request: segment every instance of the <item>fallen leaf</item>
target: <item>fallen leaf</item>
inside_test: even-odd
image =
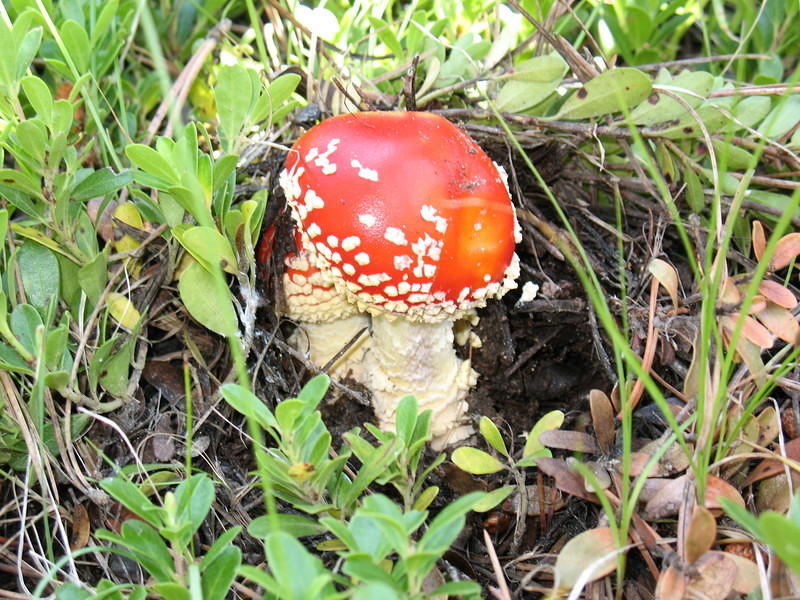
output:
[[[686,583],[686,577],[683,571],[673,566],[670,566],[661,571],[657,584],[655,592],[655,598],[662,600],[681,600],[685,597]]]
[[[552,477],[555,481],[557,487],[564,492],[577,497],[594,502],[598,502],[596,496],[586,490],[583,484],[583,478],[569,467],[563,459],[549,458],[542,458],[537,461],[538,468],[546,475]]]
[[[600,449],[595,438],[590,435],[580,432],[556,429],[543,432],[539,437],[540,442],[545,446],[552,448],[568,450],[593,454],[598,454]]]
[[[726,552],[729,558],[733,560],[737,567],[737,575],[733,583],[733,590],[740,594],[749,594],[760,586],[760,575],[758,565],[754,562],[742,556]]]
[[[590,407],[595,434],[600,448],[604,454],[609,454],[613,449],[616,436],[614,412],[611,402],[607,395],[599,389],[592,389],[589,394]]]
[[[770,262],[770,267],[774,270],[779,270],[787,266],[800,255],[800,233],[796,232],[783,236],[777,243],[775,251]]]
[[[90,534],[90,520],[87,510],[83,504],[76,504],[73,510],[72,519],[72,533],[70,541],[70,550],[75,551],[85,547],[88,542]]]
[[[725,498],[743,507],[745,506],[744,500],[737,488],[726,481],[714,475],[706,474],[705,507],[711,510],[721,510],[720,499]]]
[[[653,258],[648,265],[648,270],[659,283],[669,294],[674,307],[678,309],[679,303],[678,289],[679,281],[677,273],[674,267],[662,259]]]
[[[696,506],[692,514],[687,530],[685,542],[685,559],[689,564],[693,563],[710,550],[716,538],[717,529],[716,524],[716,520],[709,510],[700,506]]]
[[[760,221],[754,220],[752,224],[752,246],[756,259],[760,261],[766,246],[766,238],[763,225]]]
[[[800,325],[790,310],[771,303],[764,308],[756,313],[756,317],[770,332],[782,340],[790,344],[796,344],[800,338]]]
[[[797,303],[797,299],[791,291],[783,285],[773,280],[765,279],[759,283],[759,292],[767,299],[781,307],[789,309],[793,309]]]
[[[706,553],[692,565],[692,575],[687,583],[686,598],[701,598],[705,600],[725,600],[732,589],[738,570],[736,564],[729,554],[718,551]]]
[[[560,551],[554,567],[556,588],[563,590],[571,590],[584,577],[583,582],[587,583],[601,578],[615,570],[617,563],[617,549],[612,530],[608,528],[596,528],[585,531],[571,539]]]
[[[742,487],[746,487],[756,482],[783,472],[784,466],[782,462],[777,459],[768,458],[761,461],[751,472],[747,479],[743,482]],[[796,438],[784,444],[785,454],[786,458],[800,463],[800,438]]]

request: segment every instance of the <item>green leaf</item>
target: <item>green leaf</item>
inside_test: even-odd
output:
[[[352,597],[353,600],[400,600],[399,592],[386,583],[378,581],[370,581],[370,582],[359,585]],[[434,598],[438,596],[428,596]]]
[[[276,515],[278,524],[281,531],[298,538],[315,535],[320,535],[326,532],[327,528],[316,520],[303,515],[289,514],[285,514],[281,513]],[[267,514],[256,518],[250,522],[247,528],[248,533],[252,536],[259,539],[265,539],[273,532],[271,519]]]
[[[89,60],[92,49],[90,43],[88,35],[83,27],[75,21],[70,19],[63,23],[60,29],[60,34],[69,55],[73,61],[79,73],[85,73],[89,67]]]
[[[53,97],[48,86],[41,78],[34,76],[25,76],[20,83],[29,101],[39,117],[47,124],[51,123],[53,108]]]
[[[771,102],[769,96],[749,96],[742,99],[736,106],[734,112],[735,117],[744,127],[753,127],[760,123],[770,111]]]
[[[403,398],[398,406],[396,413],[396,431],[398,436],[404,443],[406,447],[410,446],[415,428],[417,417],[418,407],[416,398],[412,395],[408,395]]]
[[[685,103],[694,108],[700,104],[708,95],[712,88],[714,77],[709,73],[701,71],[696,72],[684,71],[667,84],[655,87],[647,99],[638,105],[631,113],[631,119],[633,123],[641,125],[650,126],[679,118],[688,113],[686,107],[675,99],[657,88],[663,88],[680,97]]]
[[[199,262],[192,262],[181,274],[179,282],[179,291],[181,299],[187,309],[194,319],[207,328],[221,335],[227,335],[237,329],[237,319],[233,306],[230,291],[226,288],[220,290],[213,275],[208,272]]]
[[[474,595],[475,597],[479,597],[481,590],[480,586],[476,583],[472,581],[453,581],[444,584],[434,589],[429,595],[430,598],[434,598],[452,596]]]
[[[40,180],[26,174],[19,170],[5,169],[0,169],[0,184],[5,185],[29,195],[40,200],[44,199],[41,189]]]
[[[776,139],[780,138],[796,125],[798,120],[798,113],[800,113],[800,95],[792,95],[786,98],[780,98],[775,107],[764,119],[758,129],[759,133],[771,139]]]
[[[422,491],[415,501],[412,508],[418,511],[422,511],[428,508],[440,491],[439,487],[434,485],[428,487]]]
[[[17,259],[26,295],[30,303],[37,307],[40,311],[44,312],[51,301],[58,298],[60,287],[58,261],[55,256],[49,249],[27,239],[19,249]]]
[[[42,27],[36,27],[28,30],[23,37],[17,46],[17,50],[15,64],[15,79],[18,80],[24,76],[34,59],[40,48],[43,32]],[[16,24],[21,23],[21,19],[18,19]],[[9,46],[1,46],[5,49]],[[4,55],[5,51],[0,53]]]
[[[204,568],[202,575],[202,582],[203,600],[223,600],[225,599],[236,576],[237,571],[241,563],[242,551],[238,547],[231,545],[225,548],[213,561]]]
[[[164,541],[151,526],[139,520],[132,519],[124,522],[121,529],[121,535],[124,545],[134,552],[138,561],[158,582],[165,583],[171,581],[174,577],[174,561]]]
[[[474,506],[473,510],[476,512],[486,512],[494,508],[505,500],[517,487],[512,485],[508,485],[493,490],[487,493],[485,497]]]
[[[215,494],[214,486],[209,477],[204,473],[198,473],[180,483],[174,492],[177,506],[176,520],[181,524],[186,522],[189,526],[189,535],[194,534],[203,522],[209,511],[214,500]]]
[[[200,564],[201,570],[203,570],[229,547],[241,531],[243,527],[239,526],[234,526],[220,534],[206,554],[204,555]]]
[[[238,270],[238,262],[229,241],[215,227],[205,226],[195,226],[182,230],[173,231],[180,243],[189,251],[192,256],[206,268],[210,270],[215,263],[228,273],[235,274]]]
[[[800,527],[781,514],[774,511],[766,511],[760,516],[759,521],[764,540],[781,559],[795,572],[800,572]]]
[[[170,582],[166,582],[162,583],[157,583],[152,586],[153,590],[158,596],[164,600],[191,600],[192,595],[186,585]]]
[[[103,197],[116,191],[128,184],[133,180],[133,173],[129,170],[123,170],[119,174],[115,174],[110,168],[105,168],[94,171],[80,182],[73,190],[72,195],[73,199],[79,202],[83,202],[93,198]]]
[[[558,410],[554,410],[541,417],[533,427],[528,435],[523,452],[523,458],[545,449],[544,445],[539,440],[540,435],[546,431],[557,429],[563,424],[565,414]]]
[[[330,590],[331,575],[323,566],[320,560],[311,554],[294,537],[282,532],[274,532],[265,542],[265,552],[269,567],[279,585],[280,590],[273,590],[284,600],[305,600],[310,598],[323,597],[319,592],[324,589]]]
[[[223,144],[226,152],[234,152],[236,145],[236,141],[249,117],[259,90],[253,86],[260,84],[259,80],[251,75],[246,68],[238,64],[231,66],[221,66],[217,75],[217,84],[214,88],[218,118],[222,135]]]
[[[108,251],[103,251],[98,254],[78,270],[77,280],[81,288],[93,305],[97,304],[107,283],[108,275]]]
[[[509,80],[504,83],[499,92],[496,101],[497,109],[503,112],[520,112],[535,106],[553,94],[557,87],[562,81],[567,68],[566,64],[560,56],[554,54],[536,57],[522,62],[515,66]]]
[[[554,118],[568,120],[586,119],[611,114],[636,105],[643,101],[649,96],[652,86],[650,78],[643,72],[633,68],[625,67],[607,70],[585,84],[566,100]]]
[[[494,423],[487,416],[482,416],[479,423],[479,430],[481,434],[490,446],[505,457],[509,456],[505,443],[500,432]]]
[[[236,384],[225,384],[220,389],[223,398],[236,410],[245,416],[255,418],[259,425],[265,429],[272,429],[277,430],[279,427],[278,423],[274,416],[264,404],[261,400],[246,388]]]
[[[421,552],[430,552],[436,554],[442,554],[448,549],[463,528],[466,513],[473,509],[486,495],[482,492],[473,492],[457,499],[446,506],[430,523],[428,529],[417,544],[417,550]]]
[[[100,481],[101,488],[128,509],[154,527],[162,527],[162,521],[163,509],[152,503],[142,491],[138,487],[128,480],[121,476],[104,479]]]
[[[134,165],[140,169],[161,179],[170,184],[177,185],[180,183],[180,179],[176,171],[164,157],[154,149],[142,144],[131,144],[125,147],[125,154]]]
[[[461,447],[452,452],[451,459],[457,466],[468,473],[477,474],[489,474],[497,472],[503,469],[503,464],[494,457],[484,451],[470,447]]]
[[[393,28],[384,20],[370,15],[368,18],[374,32],[378,38],[389,50],[397,61],[401,61],[404,55],[401,45],[394,33]]]
[[[330,384],[330,377],[323,373],[316,376],[309,380],[303,387],[297,397],[306,404],[305,414],[312,412],[319,404],[326,394]]]

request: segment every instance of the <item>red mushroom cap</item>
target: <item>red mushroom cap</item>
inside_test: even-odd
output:
[[[520,233],[503,172],[467,134],[439,115],[419,112],[367,112],[330,118],[311,129],[297,141],[290,152],[281,179],[305,250],[315,254],[318,267],[330,274],[337,288],[363,309],[395,313],[422,320],[434,320],[484,304],[488,297],[499,296],[514,286],[519,264],[513,249]]]

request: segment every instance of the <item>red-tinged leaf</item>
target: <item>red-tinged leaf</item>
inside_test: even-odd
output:
[[[547,447],[595,454],[599,453],[600,449],[594,437],[584,433],[558,429],[560,430],[551,430],[543,432],[539,437],[540,442]]]
[[[756,314],[758,320],[772,333],[782,340],[790,344],[796,344],[800,338],[800,325],[792,313],[787,309],[774,304],[770,304]]]
[[[789,265],[800,253],[800,232],[795,232],[783,236],[777,243],[775,252],[769,264],[773,270],[779,270]]]
[[[725,498],[743,507],[745,506],[744,500],[737,488],[726,481],[716,476],[708,474],[706,478],[705,503],[706,508],[713,510],[717,509],[721,509],[720,499]]]
[[[768,458],[761,461],[751,472],[742,485],[743,488],[753,484],[754,483],[783,472],[785,467],[780,460]],[[800,463],[800,438],[795,438],[785,444],[786,458]]]
[[[749,314],[755,314],[765,309],[769,305],[767,300],[764,296],[756,294],[753,299],[749,308]]]
[[[661,571],[657,584],[655,593],[655,597],[661,600],[684,600],[687,582],[685,573],[680,569],[673,566],[669,566]]]
[[[773,338],[768,329],[749,316],[745,316],[743,322],[741,335],[756,345],[763,349],[767,349],[771,348],[774,342]]]
[[[596,528],[580,533],[565,544],[558,556],[554,569],[555,573],[555,584],[558,589],[565,590],[571,590],[580,582],[587,583],[597,580],[614,571],[617,564],[617,549],[612,530],[608,528]]]
[[[759,288],[759,292],[770,301],[784,308],[793,309],[797,304],[797,299],[791,291],[776,281],[766,279],[761,281]]]
[[[563,459],[549,458],[540,458],[537,462],[537,466],[541,472],[553,478],[557,488],[566,493],[588,501],[597,502],[596,495],[585,490],[583,478],[569,467]]]
[[[756,220],[752,222],[752,247],[757,260],[761,261],[766,245],[766,238],[763,225],[760,221]]]

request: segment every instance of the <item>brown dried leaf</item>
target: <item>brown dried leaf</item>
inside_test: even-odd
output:
[[[608,528],[596,528],[582,532],[568,542],[559,553],[554,569],[556,588],[563,590],[571,590],[585,574],[591,568],[591,574],[585,582],[594,581],[601,578],[615,570],[617,563],[616,545],[612,530]]]
[[[724,304],[734,305],[739,303],[741,300],[741,295],[735,281],[732,277],[727,277],[723,282],[720,292],[720,301]]]
[[[800,233],[794,232],[783,236],[777,243],[775,251],[770,262],[770,267],[774,270],[779,270],[789,265],[800,253]]]
[[[74,551],[85,547],[88,542],[90,534],[90,520],[87,510],[83,504],[78,504],[73,508],[72,523],[72,533],[70,541],[70,549]]]
[[[692,514],[687,530],[685,544],[685,560],[689,563],[693,563],[710,550],[716,538],[717,529],[716,524],[716,520],[709,510],[700,506],[696,506]]]
[[[537,516],[543,513],[547,514],[551,514],[563,508],[566,504],[563,493],[558,489],[550,486],[544,485],[540,489],[537,484],[533,484],[526,487],[528,497],[527,508],[527,516]],[[513,512],[518,513],[520,509],[520,496],[516,492],[509,500]],[[540,504],[543,500],[544,511]]]
[[[756,418],[759,428],[758,438],[755,440],[758,445],[764,447],[772,443],[777,437],[780,430],[780,425],[779,416],[774,407],[770,405],[761,412]]]
[[[732,553],[726,552],[725,554],[734,561],[737,567],[737,574],[733,584],[733,590],[740,594],[748,594],[760,586],[760,576],[758,567],[756,563],[744,557]]]
[[[554,479],[557,487],[564,492],[577,497],[594,502],[598,501],[594,494],[587,492],[583,484],[583,478],[569,467],[563,459],[549,458],[542,458],[537,460],[537,466],[540,471]]]
[[[783,285],[775,281],[766,279],[759,284],[759,292],[770,301],[784,308],[793,309],[797,303],[797,299],[791,291]]]
[[[598,454],[600,449],[595,439],[591,435],[580,432],[556,429],[543,432],[539,437],[540,442],[546,447],[560,449],[569,450],[593,454]]]
[[[761,261],[766,245],[766,238],[763,225],[760,221],[754,220],[752,224],[752,247],[757,260]]]
[[[746,487],[751,484],[783,472],[784,468],[783,463],[777,459],[768,458],[763,460],[755,467],[742,485],[742,487]],[[786,457],[793,461],[800,462],[800,438],[795,438],[784,445]]]
[[[674,307],[678,308],[679,304],[678,287],[679,282],[677,272],[675,268],[667,262],[661,259],[653,258],[648,265],[648,270],[659,283],[660,285],[664,287],[669,294],[673,303]]]
[[[782,340],[790,344],[796,344],[800,338],[800,325],[792,313],[787,309],[770,303],[756,315],[760,322],[772,333]]]
[[[658,490],[646,504],[642,515],[645,520],[650,521],[677,515],[680,506],[684,501],[687,488],[687,476],[683,475],[674,479],[670,480]]]
[[[589,394],[590,408],[592,416],[592,420],[599,447],[604,454],[609,454],[613,449],[616,436],[614,412],[610,399],[605,393],[597,389],[592,389]]]
[[[673,442],[660,458],[655,468],[650,474],[651,477],[662,477],[682,472],[688,468],[690,462],[688,458],[681,447],[677,442]],[[642,447],[639,451],[632,453],[632,463],[631,467],[632,475],[637,476],[640,474],[653,454],[659,450],[661,445],[659,440],[653,440]]]
[[[702,598],[706,600],[725,600],[731,591],[737,576],[737,566],[733,559],[724,552],[715,551],[706,553],[693,565],[692,574],[687,585],[686,598]]]

